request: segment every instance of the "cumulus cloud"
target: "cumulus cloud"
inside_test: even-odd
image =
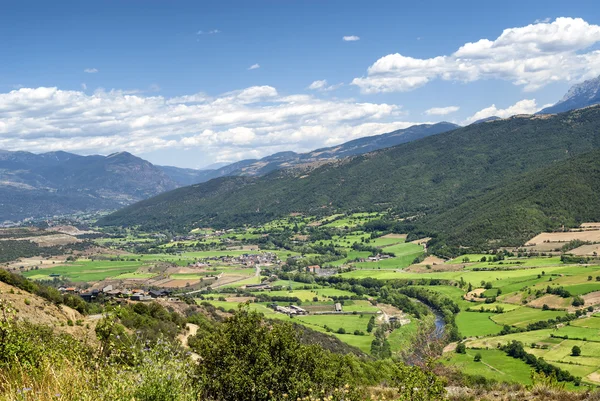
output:
[[[413,90],[437,79],[466,82],[492,78],[506,80],[523,87],[525,91],[534,91],[552,82],[561,81],[573,83],[594,77],[600,74],[600,51],[588,49],[600,41],[600,26],[591,24],[580,18],[558,18],[551,23],[542,21],[523,27],[505,29],[496,40],[482,39],[476,42],[466,43],[450,55],[442,55],[425,59],[415,58],[397,53],[384,56],[368,68],[367,76],[355,78],[352,83],[360,88],[363,93],[402,92]]]
[[[250,70],[259,69],[260,67],[261,66],[257,63],[252,65],[247,69]]]
[[[429,115],[445,115],[453,113],[459,110],[461,108],[457,106],[449,106],[447,107],[437,107],[431,108],[425,111],[424,114]]]
[[[470,124],[478,120],[494,116],[502,118],[507,118],[514,115],[525,114],[533,114],[540,110],[546,106],[538,107],[535,99],[524,99],[504,109],[498,109],[494,103],[492,105],[477,112],[462,123],[465,125]]]
[[[85,71],[83,72],[88,73],[97,73],[99,70],[95,68],[87,68],[83,70]]]
[[[334,85],[328,85],[327,80],[317,80],[315,81],[314,81],[309,85],[307,89],[313,90],[324,91],[331,91],[337,89],[342,86],[343,86],[343,83],[336,84]]]
[[[360,37],[358,36],[352,35],[350,36],[343,36],[343,41],[359,41],[360,39]]]
[[[0,94],[0,149],[39,151],[63,150],[84,153],[107,153],[125,150],[140,154],[167,148],[197,150],[200,158],[222,160],[235,160],[245,157],[258,157],[284,150],[304,151],[364,136],[379,134],[412,125],[410,121],[400,121],[404,113],[399,106],[382,103],[362,103],[352,100],[324,99],[304,94],[281,94],[272,86],[255,86],[214,96],[204,93],[172,97],[118,90],[107,91],[99,89],[90,94],[81,91],[63,90],[53,87],[23,88]]]

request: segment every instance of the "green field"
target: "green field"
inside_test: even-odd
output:
[[[462,336],[469,337],[491,335],[497,334],[502,330],[502,326],[498,325],[491,319],[495,314],[491,313],[471,312],[460,312],[456,317],[456,323]]]
[[[341,277],[352,278],[359,278],[370,277],[378,279],[405,279],[430,278],[458,280],[462,277],[468,282],[476,284],[482,281],[490,281],[495,284],[495,281],[510,279],[516,280],[520,277],[532,278],[543,273],[556,273],[569,274],[564,272],[565,268],[562,266],[551,266],[549,267],[543,267],[526,269],[514,270],[484,271],[472,271],[464,270],[460,271],[415,273],[405,272],[398,272],[386,270],[357,270],[342,274]]]
[[[280,291],[271,291],[267,293],[271,296],[275,296],[296,297],[303,301],[312,301],[315,296],[321,299],[324,297],[328,298],[332,296],[351,296],[356,294],[348,291],[340,290],[333,288],[318,288],[320,289],[308,290],[296,290],[290,291],[286,290]]]
[[[107,278],[117,277],[123,274],[132,273],[144,264],[140,262],[110,261],[78,261],[69,264],[36,270],[31,270],[23,273],[24,276],[35,280],[46,280],[51,279],[50,274],[58,274],[62,277],[66,278],[73,282],[90,282],[103,280]]]
[[[568,312],[562,311],[556,311],[544,310],[526,307],[521,307],[508,312],[500,314],[496,314],[492,318],[493,321],[500,325],[506,325],[520,327],[524,327],[531,323],[534,323],[542,320],[546,320],[555,318],[558,316],[564,316]]]
[[[502,382],[531,384],[531,367],[521,360],[507,356],[503,351],[497,350],[484,350],[467,350],[466,354],[449,353],[444,355],[441,360],[445,365],[454,367],[462,373],[475,376],[481,376]],[[477,353],[481,354],[482,358],[481,362],[473,362],[474,357]]]
[[[487,304],[483,303],[481,304],[476,304],[470,307],[468,310],[474,312],[479,312],[482,308],[484,311],[495,311],[497,306],[502,307],[504,312],[507,312],[520,308],[520,306],[512,304],[501,303],[497,303]]]

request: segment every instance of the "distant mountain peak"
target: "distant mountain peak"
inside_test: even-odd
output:
[[[559,102],[538,112],[537,114],[553,114],[586,107],[600,103],[600,76],[587,80],[579,84],[572,86]]]
[[[561,100],[561,102],[567,101],[573,98],[579,98],[591,100],[597,98],[600,91],[600,76],[597,77],[572,86]]]

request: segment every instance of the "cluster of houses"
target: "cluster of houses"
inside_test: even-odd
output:
[[[392,256],[385,254],[378,254],[378,255],[367,257],[369,258],[365,259],[364,258],[359,261],[363,262],[367,261],[370,262],[377,262],[384,259],[388,259],[392,258]]]
[[[270,264],[279,264],[280,262],[275,253],[269,252],[257,254],[244,254],[237,256],[223,256],[206,258],[189,265],[192,267],[198,267],[203,268],[211,266],[211,261],[222,263],[236,264],[246,266],[250,266]]]
[[[62,293],[69,293],[78,295],[86,301],[89,302],[93,301],[101,297],[105,299],[128,299],[132,301],[150,301],[157,298],[164,298],[171,295],[171,291],[166,289],[152,290],[147,291],[140,289],[135,289],[131,290],[127,289],[115,289],[112,285],[108,285],[102,288],[89,289],[85,290],[80,290],[75,287],[60,287],[58,290]]]
[[[278,312],[292,316],[293,315],[307,315],[310,313],[304,309],[299,306],[291,304],[288,306],[283,306],[273,303],[268,306]],[[341,313],[343,312],[343,307],[341,303],[334,303],[334,312]],[[332,312],[316,312],[316,314],[332,314]]]
[[[296,305],[289,305],[288,307],[275,304],[271,304],[270,307],[272,307],[275,311],[289,315],[307,315],[308,311]]]

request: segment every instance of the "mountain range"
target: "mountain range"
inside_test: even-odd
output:
[[[8,220],[19,220],[31,217],[39,218],[49,216],[103,210],[113,210],[179,187],[207,181],[214,178],[229,176],[260,176],[279,169],[292,168],[306,170],[342,158],[407,142],[457,128],[456,124],[446,123],[419,125],[385,134],[361,138],[333,147],[320,149],[309,153],[282,152],[257,160],[244,160],[217,169],[199,170],[156,165],[126,152],[121,152],[105,156],[96,155],[84,156],[60,151],[37,154],[20,151],[0,151],[0,222]]]
[[[192,228],[206,226],[221,227],[260,223],[293,213],[330,214],[342,211],[365,211],[388,210],[400,217],[415,217],[407,230],[424,232],[428,230],[452,240],[459,231],[471,244],[495,241],[508,245],[517,245],[538,230],[570,226],[587,219],[593,221],[600,219],[600,190],[593,180],[600,179],[599,163],[585,163],[595,159],[586,154],[600,150],[600,105],[554,115],[517,116],[481,124],[475,124],[393,147],[339,160],[308,171],[278,170],[262,177],[225,177],[171,191],[122,209],[102,219],[99,224],[127,226],[138,225],[148,229],[169,229],[183,232]],[[542,191],[551,181],[552,175],[560,175],[561,191]],[[561,205],[563,192],[569,194],[570,206]],[[464,216],[460,222],[452,221],[456,215]]]
[[[331,161],[354,155],[362,154],[412,141],[458,128],[456,124],[445,122],[434,124],[421,124],[383,134],[359,138],[339,145],[319,149],[305,153],[298,153],[290,151],[277,153],[260,159],[248,159],[229,164],[216,169],[192,170],[180,171],[170,167],[160,167],[171,177],[184,185],[189,185],[204,182],[214,178],[229,176],[261,176],[276,170],[291,168],[309,169]]]
[[[121,152],[106,156],[82,156],[65,152],[34,153],[0,151],[0,221],[49,216],[103,210],[113,210],[183,186],[195,185],[217,179],[214,183],[207,183],[206,188],[213,188],[223,192],[221,185],[231,189],[236,185],[256,187],[256,182],[263,182],[249,179],[267,176],[296,177],[312,177],[315,171],[324,171],[342,165],[352,164],[357,156],[367,154],[366,158],[371,159],[380,154],[379,150],[395,147],[413,149],[405,144],[420,143],[426,138],[460,129],[458,125],[442,122],[437,124],[422,124],[384,134],[356,139],[336,146],[318,149],[307,153],[281,152],[259,159],[248,159],[225,165],[219,165],[201,170],[156,165],[125,152]],[[572,87],[560,102],[539,112],[538,116],[568,109],[587,107],[600,101],[600,77]],[[471,129],[487,131],[513,120],[489,117],[461,129],[467,132]],[[391,203],[371,197],[375,205]],[[422,203],[426,209],[431,207],[425,194]],[[371,192],[380,193],[379,188],[361,188]],[[431,172],[443,177],[451,171]],[[254,209],[266,211],[258,201]],[[403,154],[401,158],[409,160],[415,155]],[[356,199],[370,198],[363,194],[357,194]],[[247,179],[224,179],[233,176]],[[390,183],[382,183],[381,188],[386,188]],[[220,213],[221,219],[230,214]],[[477,171],[481,166],[473,165]],[[443,157],[442,153],[434,157]],[[316,189],[316,195],[322,192]],[[456,166],[445,166],[452,169]]]

